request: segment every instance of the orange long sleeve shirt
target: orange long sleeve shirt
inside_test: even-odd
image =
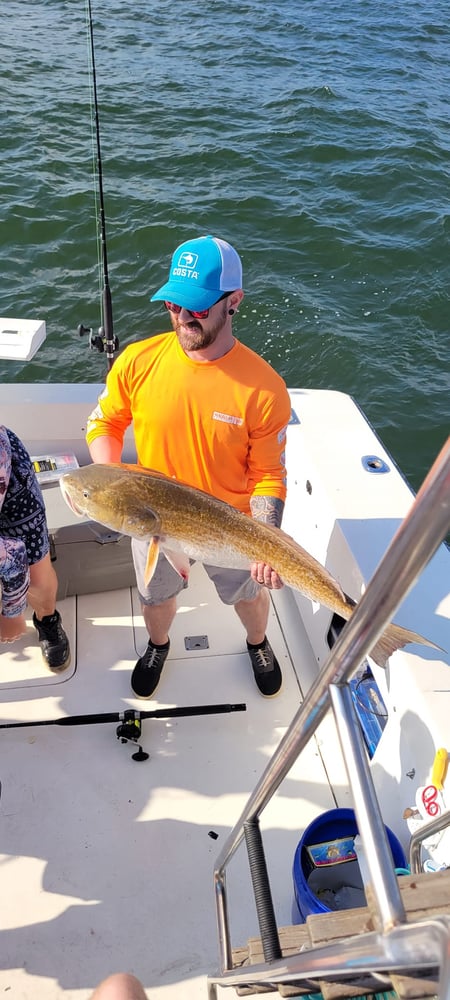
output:
[[[224,357],[211,362],[197,362],[186,355],[180,346],[175,333],[167,333],[129,345],[115,361],[95,409],[88,419],[86,439],[89,445],[97,436],[111,436],[122,443],[126,429],[132,421],[139,464],[199,488],[249,514],[249,497],[260,495],[285,499],[286,491],[285,449],[286,427],[290,418],[290,401],[285,382],[260,356],[238,341]]]

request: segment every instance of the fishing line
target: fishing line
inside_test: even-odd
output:
[[[98,202],[95,189],[95,203],[96,215],[99,221],[99,227],[97,233],[97,248],[99,268],[99,289],[101,304],[102,325],[99,331],[99,336],[91,339],[91,345],[106,353],[108,369],[112,367],[115,351],[118,347],[118,339],[114,336],[111,294],[110,290],[106,234],[106,224],[103,185],[103,171],[101,149],[96,69],[93,22],[91,0],[86,0],[86,21],[90,67],[91,118],[93,135],[93,169],[97,168],[98,192]],[[79,333],[87,332],[87,328],[80,326]],[[103,286],[101,280],[101,269],[103,273]]]

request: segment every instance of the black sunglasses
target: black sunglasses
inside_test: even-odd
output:
[[[210,308],[203,310],[194,310],[186,309],[194,319],[206,319],[208,316],[211,308],[212,308],[221,301],[228,297],[233,292],[227,291],[221,295],[221,296]],[[172,302],[164,300],[164,304],[167,310],[177,315],[179,314],[184,307]]]

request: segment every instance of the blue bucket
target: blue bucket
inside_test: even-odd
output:
[[[352,809],[334,809],[320,815],[306,829],[296,849],[293,864],[294,898],[292,909],[292,923],[303,923],[310,914],[328,912],[332,909],[341,909],[366,904],[360,870],[353,849],[353,841],[358,832],[355,814]],[[395,868],[407,869],[407,862],[402,846],[393,832],[385,826]],[[328,905],[332,896],[337,905]]]

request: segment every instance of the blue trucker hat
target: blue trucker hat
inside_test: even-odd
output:
[[[209,235],[184,242],[174,251],[168,281],[152,296],[150,301],[165,300],[173,302],[189,310],[199,311],[210,308],[226,291],[233,291],[242,287],[242,265],[238,254],[230,244],[222,240]]]

